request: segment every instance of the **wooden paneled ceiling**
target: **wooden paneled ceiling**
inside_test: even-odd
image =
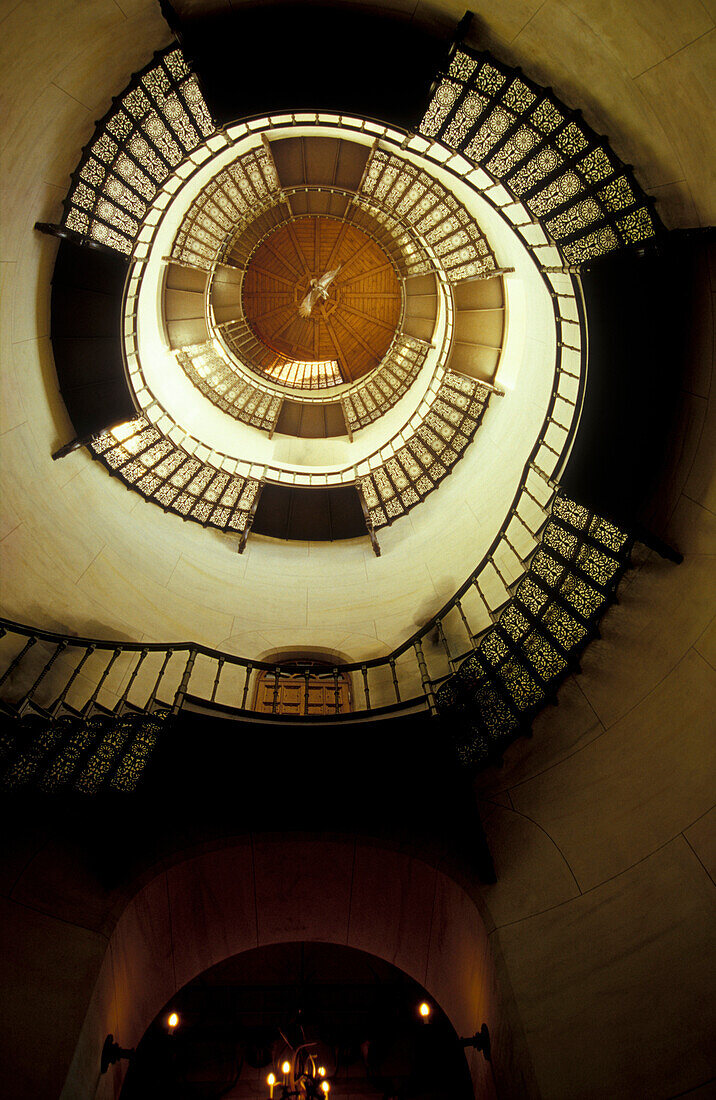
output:
[[[298,217],[274,230],[257,248],[247,266],[242,289],[244,316],[259,340],[286,359],[310,362],[337,360],[343,381],[353,381],[377,366],[390,345],[400,319],[402,294],[399,279],[387,255],[371,237],[346,221],[324,216]],[[313,282],[338,269],[327,290],[328,298],[315,301],[308,316],[302,316],[298,309],[312,290]]]

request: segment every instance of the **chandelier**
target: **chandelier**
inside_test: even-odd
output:
[[[269,1100],[327,1100],[331,1087],[326,1066],[320,1063],[316,1048],[320,1045],[316,1042],[302,1044],[294,1050],[292,1060],[286,1059],[281,1063],[278,1072],[271,1071],[265,1079],[269,1089]]]

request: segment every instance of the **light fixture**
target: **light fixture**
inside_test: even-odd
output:
[[[180,1018],[177,1012],[173,1011],[169,1015],[167,1019],[167,1024],[170,1029],[173,1030],[177,1027],[180,1021]]]
[[[327,1075],[328,1071],[325,1064],[319,1064],[315,1049],[318,1043],[312,1042],[298,1047],[293,1052],[292,1062],[287,1059],[282,1061],[277,1071],[269,1073],[266,1079],[269,1089],[269,1100],[274,1100],[274,1089],[278,1087],[277,1099],[284,1100],[325,1100],[331,1088]],[[279,1082],[277,1075],[280,1071],[283,1077],[283,1083]]]
[[[418,1007],[418,1013],[422,1020],[427,1023],[430,1019],[432,1014],[432,1006],[427,1002],[422,1002]]]
[[[112,1034],[108,1034],[104,1042],[101,1054],[100,1073],[104,1074],[108,1071],[109,1067],[122,1059],[132,1059],[135,1053],[134,1048],[123,1048],[115,1042]]]
[[[472,1047],[483,1054],[487,1061],[491,1062],[491,1044],[489,1031],[487,1026],[484,1022],[481,1029],[469,1038],[460,1038],[459,1041],[464,1048]]]

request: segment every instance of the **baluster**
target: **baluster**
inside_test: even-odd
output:
[[[36,644],[37,640],[36,636],[30,636],[22,650],[13,660],[0,678],[0,686],[2,686],[15,670],[21,662],[29,650]]]
[[[521,565],[523,569],[526,569],[526,563],[513,544],[506,532],[503,535],[504,540],[507,544],[513,554]]]
[[[526,521],[520,514],[517,506],[511,510],[511,515],[515,517],[532,538],[537,539],[537,535],[532,529]]]
[[[335,666],[333,670],[334,690],[335,712],[336,714],[340,713],[341,708],[340,705],[339,671]]]
[[[399,686],[396,669],[396,663],[395,659],[391,657],[389,661],[391,669],[394,689],[397,703],[401,702],[401,698]]]
[[[212,689],[210,700],[211,704],[215,702],[216,695],[223,666],[225,662],[225,658],[221,656],[218,661],[217,670]]]
[[[195,649],[190,649],[187,660],[181,680],[173,701],[172,712],[176,715],[180,709],[187,691],[197,655]]]
[[[540,445],[545,448],[558,458],[560,457],[559,452],[556,450],[543,438],[540,442]],[[550,420],[557,424],[558,426],[563,427],[565,426],[559,424],[554,418],[550,416]],[[544,474],[545,480],[550,480],[547,475]],[[539,470],[539,466],[535,468]]]
[[[416,655],[424,693],[426,699],[429,707],[430,713],[436,713],[436,702],[431,679],[430,680],[421,642],[416,640],[413,645]]]
[[[250,661],[246,666],[244,683],[242,697],[241,709],[244,710],[246,709],[247,700],[250,678],[253,667],[252,663]]]
[[[550,488],[554,493],[556,490],[556,483],[538,466],[534,460],[531,460],[528,467],[533,470]]]
[[[80,711],[82,715],[87,715],[97,700],[101,689],[113,665],[122,651],[118,646],[114,651],[99,680],[94,690]]]
[[[523,491],[538,507],[543,514],[545,513],[549,500],[545,502],[540,501],[530,490],[525,482],[523,486]]]
[[[371,710],[369,685],[368,684],[368,676],[367,667],[364,663],[361,667],[363,682],[366,710]]]
[[[277,713],[279,685],[280,671],[280,666],[276,666],[274,670],[274,683],[272,703],[272,714]]]
[[[480,598],[488,613],[490,620],[493,624],[496,622],[496,617],[491,608],[480,586],[479,580],[476,576],[473,580],[473,584],[477,591]]]
[[[68,641],[63,639],[60,643],[57,644],[55,650],[29,690],[23,698],[18,708],[20,712],[31,702],[31,698],[37,688],[51,668],[57,658],[64,650],[68,646]]]
[[[309,696],[310,674],[309,669],[304,669],[304,712],[306,716],[309,714]]]
[[[55,715],[63,703],[74,681],[81,670],[84,664],[95,650],[95,645],[91,644],[85,651],[85,652],[70,676],[67,683],[61,693],[52,705],[48,709]]]
[[[128,682],[124,692],[119,701],[116,708],[116,713],[121,714],[127,704],[128,697],[139,670],[145,659],[148,653],[147,649],[140,650],[140,656]]]
[[[456,599],[455,604],[460,615],[469,639],[471,646],[476,647],[476,639],[474,634],[472,631],[461,603],[461,599]]]
[[[168,663],[175,650],[171,649],[166,651],[165,656],[152,692],[144,707],[145,711],[150,711],[155,701],[158,689]]]
[[[510,594],[510,588],[508,583],[504,575],[497,564],[494,555],[490,555],[489,561],[498,575],[508,595]]]
[[[439,639],[445,651],[450,669],[454,672],[454,666],[451,652],[444,630],[442,620],[438,620],[437,629]]]
[[[579,265],[556,265],[550,266],[544,265],[540,265],[542,272],[546,274],[562,274],[566,275],[579,274]],[[572,297],[568,294],[557,294],[558,297]]]

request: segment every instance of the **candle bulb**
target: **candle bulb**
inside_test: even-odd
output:
[[[290,1071],[291,1067],[289,1061],[284,1061],[281,1068],[284,1076],[284,1084],[288,1083],[287,1082],[288,1075]]]
[[[276,1078],[274,1073],[270,1073],[267,1078],[267,1082],[269,1086],[270,1092],[270,1100],[273,1100],[274,1092],[274,1087],[276,1082]]]

